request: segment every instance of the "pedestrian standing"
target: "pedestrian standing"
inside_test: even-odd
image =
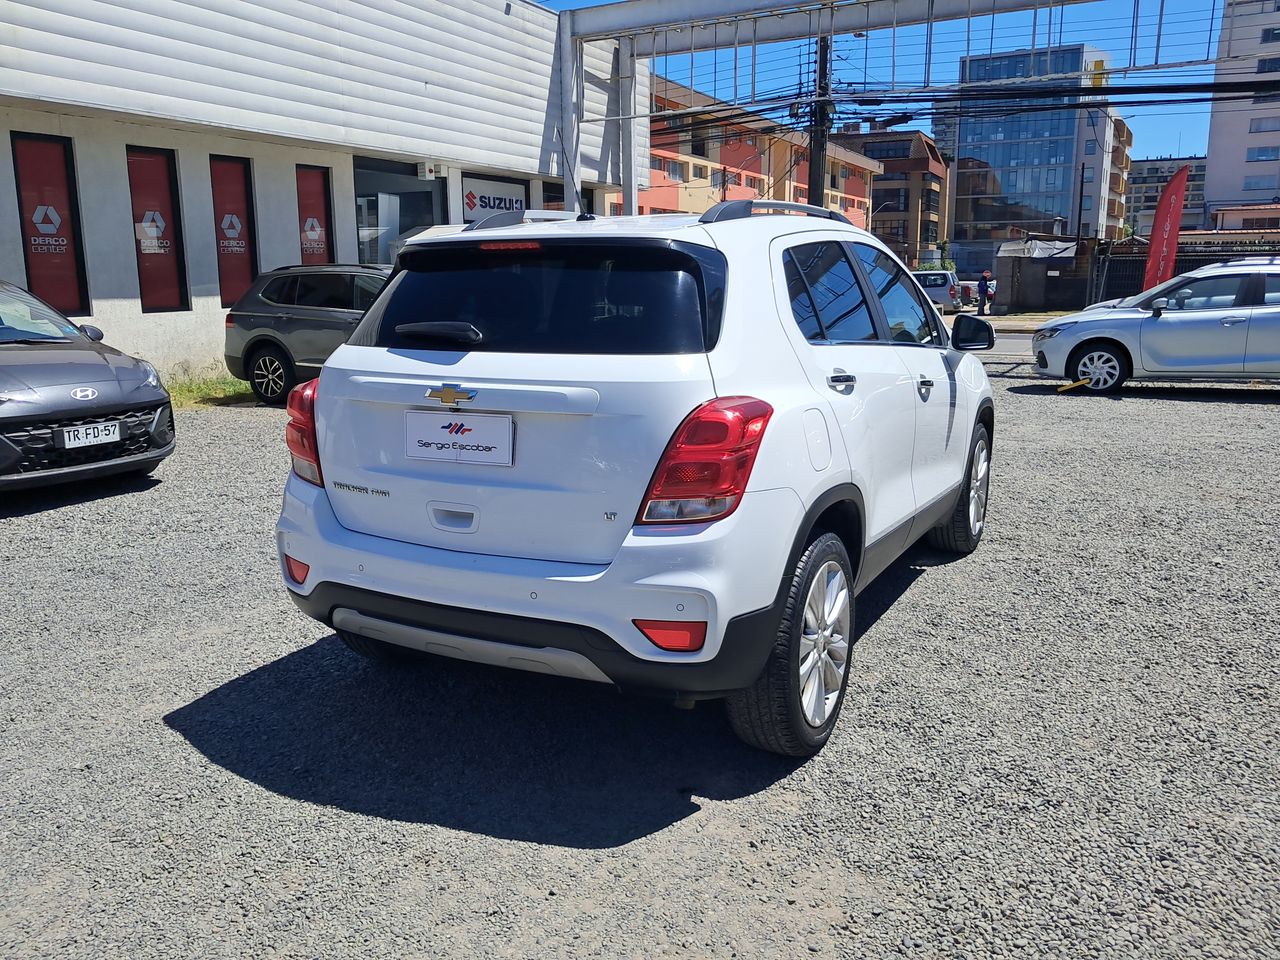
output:
[[[988,302],[990,293],[990,287],[991,273],[989,269],[985,269],[982,273],[977,285],[978,291],[978,316],[986,315]]]

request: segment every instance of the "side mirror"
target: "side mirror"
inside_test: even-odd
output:
[[[100,329],[93,325],[87,324],[82,324],[79,328],[84,335],[93,342],[101,342],[104,338],[104,333]]]
[[[960,313],[955,319],[952,329],[952,348],[962,351],[980,351],[993,349],[995,342],[994,329],[990,323],[976,316]]]
[[[1150,305],[1152,310],[1153,316],[1157,317],[1161,316],[1164,311],[1168,306],[1168,298],[1161,297],[1153,300]]]

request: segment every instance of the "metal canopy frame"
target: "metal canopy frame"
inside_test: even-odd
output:
[[[564,165],[566,211],[581,211],[579,133],[583,117],[583,45],[589,42],[618,41],[621,176],[624,214],[636,214],[638,191],[638,166],[635,154],[636,92],[636,59],[677,52],[690,54],[739,47],[749,26],[751,46],[814,37],[816,23],[823,35],[891,29],[937,22],[1028,11],[1038,11],[1047,0],[816,0],[778,4],[777,0],[697,0],[698,14],[690,15],[688,0],[630,0],[559,13],[558,31],[561,107],[561,124],[558,132]],[[1087,3],[1095,0],[1048,0],[1049,7]]]

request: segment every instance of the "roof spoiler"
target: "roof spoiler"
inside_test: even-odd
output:
[[[463,232],[539,222],[593,220],[594,216],[585,213],[577,214],[567,211],[539,210],[514,210],[495,213],[483,219],[471,222],[463,228]]]
[[[790,212],[828,219],[852,225],[848,219],[838,212],[807,204],[782,201],[744,199],[719,203],[707,210],[700,218],[699,222],[705,224],[749,218],[759,211],[768,212]]]

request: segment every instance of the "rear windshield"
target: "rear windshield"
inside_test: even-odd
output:
[[[631,355],[701,353],[712,348],[718,331],[725,259],[713,249],[664,241],[585,243],[581,242],[496,240],[432,245],[400,254],[399,268],[349,341],[353,344],[420,350],[460,350],[486,352]],[[472,325],[480,335],[479,342],[454,342],[396,332],[399,325],[437,322]]]

